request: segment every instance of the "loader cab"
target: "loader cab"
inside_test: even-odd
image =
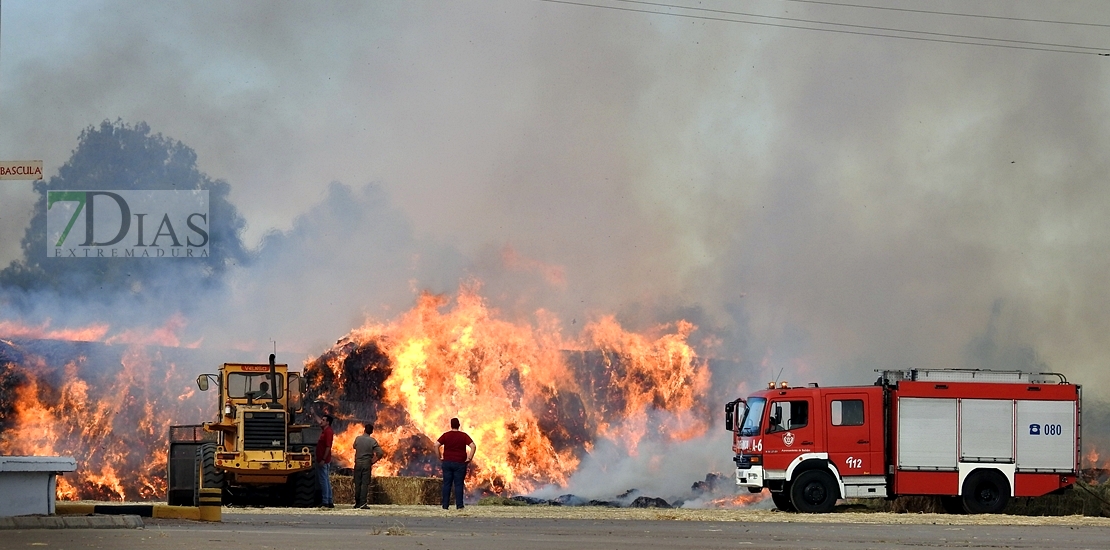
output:
[[[287,365],[275,365],[275,372],[271,374],[269,365],[223,364],[218,374],[203,374],[197,377],[198,388],[202,391],[208,391],[214,382],[220,393],[219,400],[222,405],[222,415],[227,416],[234,416],[234,409],[241,406],[247,406],[286,410],[292,413],[302,412],[306,381],[300,374],[287,371]]]

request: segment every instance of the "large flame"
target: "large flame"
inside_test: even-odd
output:
[[[336,437],[335,452],[345,462],[352,462],[351,440],[362,430],[357,421],[376,421],[376,435],[389,457],[375,465],[375,475],[436,474],[435,440],[446,430],[452,417],[459,417],[477,445],[472,486],[477,491],[525,493],[548,484],[564,486],[586,452],[600,439],[609,439],[634,455],[647,433],[667,441],[681,441],[702,435],[707,429],[704,395],[709,383],[709,371],[685,339],[696,327],[682,320],[672,327],[661,327],[654,336],[626,332],[611,315],[587,325],[577,339],[565,338],[555,317],[540,310],[531,323],[515,324],[498,318],[479,295],[475,284],[462,287],[452,305],[446,296],[423,294],[415,308],[391,323],[372,322],[347,334],[336,346],[306,366],[306,375],[319,391],[318,398],[335,406],[339,418],[353,421]]]
[[[457,416],[477,444],[477,454],[468,485],[473,492],[523,494],[547,485],[565,486],[587,452],[604,440],[632,455],[643,452],[642,443],[650,439],[664,444],[689,440],[707,432],[709,415],[705,395],[709,385],[709,369],[686,341],[696,327],[682,321],[640,334],[627,331],[611,316],[601,317],[568,338],[556,316],[541,310],[526,322],[510,322],[488,307],[474,284],[463,286],[456,297],[422,294],[413,309],[390,322],[372,321],[350,332],[332,348],[304,366],[311,398],[323,401],[340,419],[334,450],[342,465],[353,462],[352,444],[364,421],[375,421],[377,437],[389,456],[375,465],[375,475],[439,475],[435,441]],[[216,408],[209,395],[194,393],[192,369],[183,373],[171,355],[184,345],[176,335],[184,321],[176,315],[158,330],[112,330],[105,324],[73,329],[0,323],[0,353],[0,454],[63,455],[76,457],[79,471],[59,478],[60,499],[154,500],[166,497],[167,427],[210,420]],[[211,371],[213,365],[192,367]]]
[[[0,455],[73,456],[78,464],[77,472],[58,477],[58,497],[62,499],[145,500],[164,498],[166,491],[167,434],[170,424],[200,420],[201,408],[192,399],[188,381],[180,375],[174,363],[163,358],[157,349],[148,347],[75,344],[57,340],[37,341],[34,351],[18,341],[0,340]],[[86,330],[47,333],[53,336],[90,335]],[[85,352],[95,352],[99,358],[91,364]],[[108,332],[97,329],[100,338]]]

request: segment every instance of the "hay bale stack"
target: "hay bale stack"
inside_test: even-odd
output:
[[[440,505],[442,482],[441,478],[419,477],[374,477],[372,483],[374,494],[372,500],[373,504],[424,505]]]
[[[353,476],[347,475],[341,475],[333,473],[330,476],[330,481],[334,504],[343,504],[354,505],[354,491]]]
[[[441,501],[441,492],[442,482],[441,478],[417,477],[373,477],[371,484],[370,504],[423,505],[438,505]],[[354,485],[352,476],[332,473],[330,477],[334,504],[354,504]]]

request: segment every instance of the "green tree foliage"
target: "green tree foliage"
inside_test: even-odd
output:
[[[217,284],[230,266],[247,261],[250,256],[240,240],[245,220],[228,198],[231,186],[225,181],[211,179],[196,168],[196,152],[182,143],[151,132],[149,126],[142,122],[130,126],[118,120],[86,128],[79,137],[77,147],[55,177],[34,184],[38,196],[33,217],[21,242],[24,257],[0,271],[0,290],[53,291],[63,295],[79,294],[86,297],[127,292],[157,297],[168,292],[194,291]],[[46,198],[48,190],[132,190],[208,190],[210,239],[208,258],[157,259],[148,258],[47,258],[46,235]]]

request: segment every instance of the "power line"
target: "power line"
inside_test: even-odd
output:
[[[852,4],[818,0],[776,0],[783,2],[792,2],[865,9],[869,9],[948,16],[1028,22],[1097,27],[1110,28],[1110,24],[1078,22],[1014,17],[938,11],[880,6]]]
[[[860,30],[848,30],[756,21],[750,21],[711,16],[668,12],[637,8],[597,4],[568,0],[537,0],[543,2],[609,10],[659,15],[692,19],[735,23],[863,36],[869,36],[929,42],[1002,48],[1046,52],[1110,56],[1110,49],[1084,46],[1044,43],[971,36],[954,35],[859,25],[855,25],[769,16],[682,6],[644,2],[633,0],[614,0],[623,2],[694,11],[705,11],[745,17],[753,17],[800,22],[812,24],[848,27],[870,30],[962,38],[967,40],[932,38],[925,36],[907,36],[877,32],[867,32]],[[1010,43],[973,42],[969,40],[978,40]]]
[[[862,29],[892,32],[905,32],[913,34],[922,34],[933,37],[960,38],[970,40],[988,40],[1003,42],[1026,44],[1056,48],[1067,48],[1100,51],[1110,51],[1106,48],[1093,48],[1085,46],[1073,46],[1073,44],[1062,44],[1042,42],[1035,42],[1027,40],[1010,40],[1003,38],[994,38],[970,36],[966,34],[952,34],[945,32],[939,32],[921,31],[871,26],[867,24],[837,23],[812,19],[803,19],[790,17],[768,16],[761,16],[757,13],[747,13],[739,11],[717,10],[706,8],[689,8],[672,4],[656,2],[649,2],[645,0],[612,0],[618,2],[645,4],[645,6],[654,6],[658,8],[672,8],[696,11],[706,11],[716,13],[724,13],[730,16],[751,17],[814,24],[828,24],[835,27],[846,27],[852,29]]]
[[[983,40],[1045,47],[1083,49],[1106,52],[1110,52],[1110,49],[1066,44],[1060,44],[984,37],[980,36],[909,30],[905,29],[844,23],[836,23],[825,21],[779,16],[773,16],[750,13],[683,6],[639,0],[614,0],[614,1],[633,4],[649,5],[658,7],[700,11],[730,15],[796,22],[801,23],[836,26],[890,32],[896,32],[972,40]]]

